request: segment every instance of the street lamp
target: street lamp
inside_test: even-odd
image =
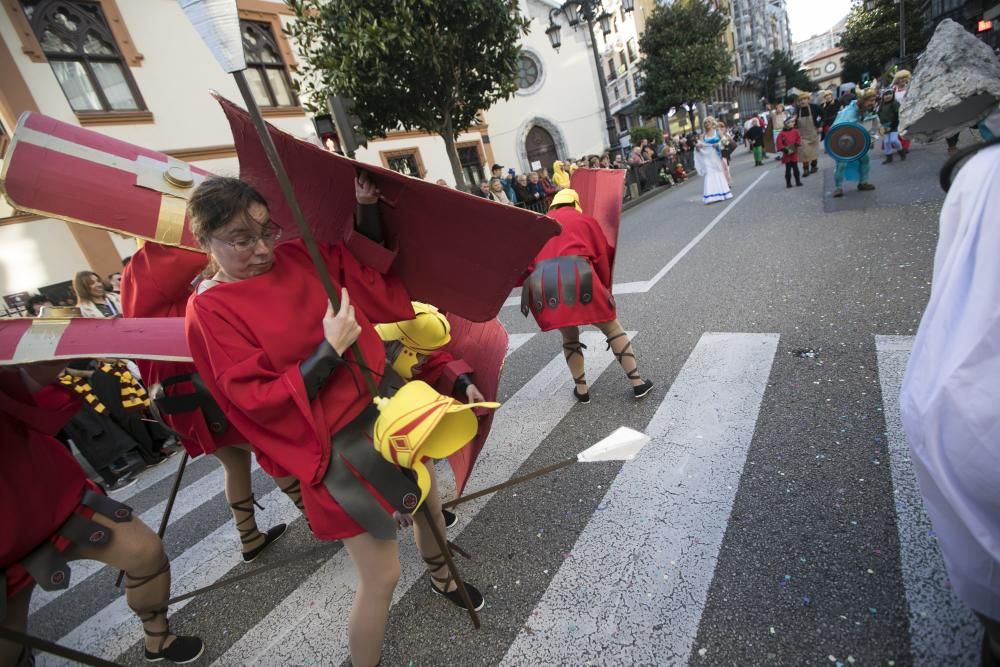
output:
[[[557,54],[561,46],[561,28],[554,20],[556,15],[563,14],[570,26],[576,29],[581,22],[585,22],[590,36],[592,53],[600,86],[610,148],[618,144],[617,130],[610,112],[610,104],[606,88],[606,79],[604,75],[600,57],[597,47],[593,22],[597,21],[605,37],[611,33],[611,14],[604,9],[601,0],[570,0],[549,11],[549,25],[545,32]],[[622,0],[622,8],[629,13],[634,10],[634,0]]]

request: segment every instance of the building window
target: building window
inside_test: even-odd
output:
[[[241,19],[240,23],[243,43],[247,64],[246,76],[255,100],[262,107],[291,107],[299,105],[293,89],[287,69],[269,23],[263,23]]]
[[[476,143],[464,145],[460,144],[456,146],[461,166],[466,183],[476,191],[479,184],[486,179],[483,156],[480,153],[480,145],[477,141]]]
[[[388,151],[381,151],[380,156],[383,166],[399,173],[417,178],[423,178],[426,172],[421,157],[419,148],[414,147]]]
[[[627,49],[629,60],[633,63],[637,58],[637,51],[635,39],[634,38],[627,41]]]
[[[625,91],[625,95],[628,96],[631,94],[631,88],[630,83],[628,78],[624,78]]]
[[[616,80],[617,76],[617,72],[613,56],[607,60],[609,74],[608,75],[608,81]]]
[[[640,74],[636,73],[633,78],[634,80],[634,87],[636,94],[640,94],[642,88],[643,80]]]
[[[99,4],[80,0],[22,0],[23,10],[60,85],[72,109],[79,112],[142,111],[145,106]]]
[[[618,116],[617,119],[620,133],[627,133],[629,130],[629,124],[627,116]]]
[[[621,99],[621,93],[619,88],[616,84],[616,86],[614,86],[614,96],[616,101]]]
[[[538,80],[540,69],[539,64],[534,58],[527,54],[522,52],[519,58],[518,77],[518,85],[519,89],[524,90],[532,88]]]

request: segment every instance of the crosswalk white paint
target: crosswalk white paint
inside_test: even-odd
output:
[[[320,657],[323,664],[337,665],[349,657],[346,640],[349,610],[357,583],[356,573],[346,552],[341,549],[214,663],[219,666],[238,665],[314,664]],[[480,455],[468,489],[472,491],[505,481],[513,475],[576,403],[571,394],[573,385],[563,357],[560,353],[507,401],[498,411],[494,420],[489,442]],[[400,540],[401,578],[394,595],[396,601],[425,573],[425,567],[416,550],[411,531],[404,531]],[[587,376],[595,378],[614,360],[611,352],[601,351],[603,336],[596,332],[583,332],[581,339],[595,352],[586,355]],[[464,504],[458,514],[460,523],[448,532],[453,539],[472,521],[489,499],[485,498]]]
[[[224,472],[220,464],[216,469],[180,491],[173,507],[168,524],[168,528],[224,491]],[[70,582],[67,588],[55,591],[38,590],[32,597],[29,613],[33,613],[70,591],[106,567],[103,563],[93,560],[80,560],[72,563]],[[166,504],[165,499],[139,515],[139,519],[155,530],[159,527]],[[251,473],[259,467],[254,459],[252,464]],[[233,536],[237,534],[234,527]]]
[[[738,196],[721,211],[683,248],[674,256],[649,280],[615,284],[612,291],[616,297],[624,294],[645,293],[649,291],[689,252],[765,177],[769,171],[765,171],[756,179]],[[519,306],[521,301],[520,290],[518,290],[504,302],[504,307]]]
[[[627,664],[670,665],[688,662],[760,408],[779,338],[776,334],[707,333],[702,336],[648,426],[647,433],[652,439],[636,460],[625,464],[522,630],[507,652],[504,666],[609,664],[610,656],[619,656]]]
[[[509,334],[509,340],[507,352],[508,357],[537,334],[533,332],[531,333],[525,333]]]
[[[887,435],[900,544],[901,567],[910,613],[910,633],[914,664],[920,667],[978,665],[982,628],[972,613],[951,590],[942,555],[920,495],[900,417],[899,396],[905,370],[913,346],[914,336],[876,336],[875,340]]]

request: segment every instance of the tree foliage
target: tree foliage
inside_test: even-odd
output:
[[[380,137],[397,128],[418,129],[440,135],[444,139],[458,187],[465,183],[453,141],[462,130],[477,123],[477,113],[516,92],[521,37],[528,32],[529,20],[521,16],[517,0],[464,0],[460,3],[425,0],[287,0],[296,17],[288,30],[301,50],[304,61],[297,80],[306,106],[314,111],[327,109],[327,94],[334,93],[353,99],[361,131],[368,137]]]
[[[729,18],[714,9],[704,0],[677,0],[670,5],[658,4],[648,18],[645,31],[640,41],[640,49],[645,54],[640,66],[643,79],[640,111],[648,117],[666,113],[670,108],[704,99],[728,78],[732,68],[732,60],[723,40]]]
[[[899,5],[892,0],[876,0],[872,9],[865,9],[863,3],[856,2],[848,16],[845,33],[841,37],[840,45],[845,49],[846,53],[842,77],[844,81],[858,81],[864,73],[869,73],[874,79],[899,57]],[[925,30],[925,21],[921,0],[905,0],[906,50],[908,54],[914,54],[924,50],[928,40]]]
[[[813,91],[814,85],[808,75],[801,68],[801,62],[795,61],[789,52],[779,50],[773,52],[768,61],[766,81],[766,98],[773,102],[784,102],[780,98],[784,96],[786,89],[797,88],[803,91]],[[778,89],[779,78],[784,78],[784,89]]]

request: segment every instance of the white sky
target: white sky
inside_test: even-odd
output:
[[[808,38],[813,35],[826,31],[849,13],[852,4],[851,0],[787,0],[787,10],[793,41],[799,42]]]

